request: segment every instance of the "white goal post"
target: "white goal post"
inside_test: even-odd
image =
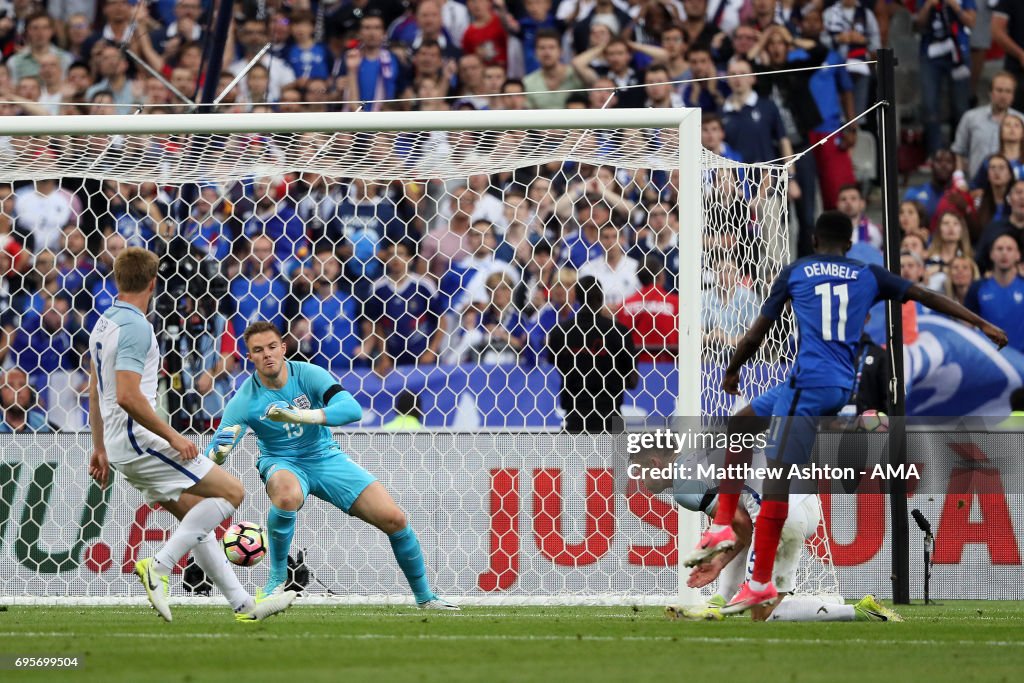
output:
[[[509,306],[495,303],[509,263],[520,269],[508,281],[541,314],[553,285],[536,244],[568,245],[599,205],[607,205],[632,253],[656,257],[678,296],[678,342],[670,354],[641,349],[646,373],[628,415],[727,415],[735,406],[717,389],[732,337],[790,256],[786,212],[786,173],[782,166],[737,164],[702,149],[700,109],[600,110],[3,117],[0,127],[0,229],[6,219],[27,253],[54,257],[54,271],[29,266],[11,297],[22,304],[6,357],[0,356],[4,384],[13,385],[20,369],[34,389],[32,410],[42,410],[50,429],[0,436],[0,603],[76,598],[106,603],[142,595],[122,566],[158,541],[170,516],[147,509],[136,492],[115,477],[114,492],[99,492],[85,476],[89,439],[81,420],[80,375],[89,359],[23,367],[17,339],[62,340],[67,327],[46,327],[52,310],[84,327],[110,295],[103,271],[117,245],[141,243],[174,258],[169,245],[180,236],[225,279],[225,292],[205,280],[196,294],[186,282],[163,321],[168,356],[182,356],[162,387],[162,409],[198,429],[202,445],[244,365],[237,351],[202,392],[196,376],[212,371],[197,349],[181,350],[189,339],[238,337],[245,322],[264,316],[271,301],[297,351],[341,375],[367,411],[362,424],[337,436],[393,492],[419,533],[440,593],[459,601],[547,604],[699,602],[701,594],[685,587],[685,573],[668,566],[698,539],[700,516],[681,513],[677,523],[664,521],[666,500],[626,489],[624,456],[605,438],[559,434],[558,374],[518,342],[499,346],[483,321],[493,309],[504,332]],[[385,342],[370,360],[352,354],[382,269],[374,260],[388,230],[423,244],[440,234],[420,273],[430,290],[448,295],[440,366],[403,368]],[[329,600],[404,602],[406,591],[380,536],[325,505],[310,503],[301,514],[295,547],[305,547],[317,581],[308,590]],[[777,383],[791,354],[786,323],[775,330],[744,382],[751,394]],[[438,260],[453,220],[485,221],[481,251],[466,255],[464,234],[455,249],[471,274],[454,292],[443,288],[463,262]],[[230,463],[251,494],[236,518],[262,521],[268,504],[254,470],[255,445],[250,436]],[[428,432],[381,432],[396,394],[406,390],[422,400]],[[456,302],[507,245],[512,256],[486,278],[486,299]],[[810,560],[806,584],[814,593],[838,587],[827,561]],[[75,279],[77,259],[94,253],[97,275]],[[53,207],[59,219],[18,213],[33,202]],[[259,261],[255,242],[269,236],[272,256]],[[245,580],[258,586],[266,568],[258,567]],[[653,218],[661,204],[674,216]],[[74,334],[62,350],[73,354]],[[209,312],[200,302],[216,297]],[[375,365],[384,356],[394,367]]]

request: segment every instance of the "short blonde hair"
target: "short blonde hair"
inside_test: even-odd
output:
[[[116,257],[114,264],[114,278],[119,292],[126,293],[135,293],[144,291],[157,276],[159,265],[159,259],[155,254],[139,247],[128,247]]]

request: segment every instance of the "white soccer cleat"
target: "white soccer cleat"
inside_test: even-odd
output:
[[[169,578],[165,575],[161,576],[152,571],[153,558],[146,558],[135,563],[134,571],[142,583],[146,591],[147,597],[152,606],[163,619],[168,622],[173,621],[168,601],[169,587]]]
[[[460,607],[440,597],[434,596],[432,599],[417,603],[417,608],[425,610],[452,611],[460,611]]]
[[[258,622],[283,612],[289,608],[299,594],[294,591],[285,591],[278,589],[269,595],[257,597],[253,608],[248,612],[240,612],[235,615],[236,621],[247,623]]]

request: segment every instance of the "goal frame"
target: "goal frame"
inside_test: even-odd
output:
[[[183,114],[3,117],[0,121],[0,136],[177,135],[393,132],[415,132],[448,130],[619,129],[674,128],[678,130],[679,183],[677,208],[679,219],[679,346],[677,356],[679,379],[675,415],[695,417],[701,415],[702,359],[702,289],[701,276],[704,222],[703,214],[701,112],[699,108],[661,109],[561,110],[426,112],[261,113],[233,115],[215,114]],[[681,562],[685,549],[697,543],[701,527],[700,514],[675,507],[679,516],[677,544],[679,588],[675,604],[696,605],[704,602],[699,591],[686,586],[686,572]],[[15,598],[15,602],[45,602],[53,598]],[[106,598],[98,602],[123,604],[122,600]],[[98,168],[93,178],[104,179],[103,170]]]

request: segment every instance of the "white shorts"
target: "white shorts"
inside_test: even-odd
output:
[[[183,460],[177,452],[169,449],[147,449],[146,456],[136,458],[127,462],[111,463],[112,467],[122,474],[127,482],[142,493],[147,503],[152,503],[178,500],[182,492],[197,484],[214,466],[214,462],[202,454],[189,461]]]
[[[789,593],[795,589],[797,573],[804,550],[805,541],[813,536],[816,532],[821,518],[819,501],[816,495],[792,496],[787,519],[783,527],[774,565],[773,580],[779,593]]]

